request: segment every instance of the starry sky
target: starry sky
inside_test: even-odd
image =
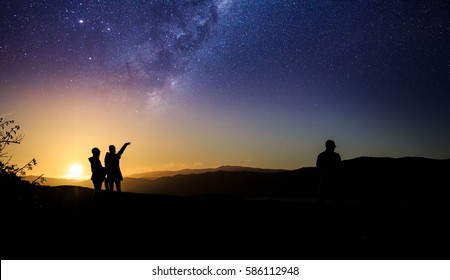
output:
[[[184,168],[205,168],[229,165],[290,169],[313,166],[327,139],[333,139],[342,158],[349,159],[361,156],[392,157],[415,156],[450,159],[450,1],[361,1],[349,0],[309,1],[227,0],[119,1],[21,0],[0,2],[0,117],[17,121],[25,138],[20,145],[7,147],[13,162],[20,165],[35,157],[38,163],[32,173],[53,177],[64,177],[72,164],[81,164],[85,177],[90,175],[88,158],[93,147],[100,148],[103,157],[111,143],[120,148],[124,142],[131,142],[121,160],[122,172],[128,174],[156,170],[176,170]]]

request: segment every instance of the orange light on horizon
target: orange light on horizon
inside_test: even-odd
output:
[[[74,163],[76,164],[72,164],[69,168],[67,175],[63,176],[63,178],[67,179],[82,180],[87,178],[88,177],[84,175],[83,169],[81,165]]]

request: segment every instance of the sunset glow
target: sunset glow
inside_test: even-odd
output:
[[[74,164],[69,167],[68,174],[64,177],[68,179],[73,179],[78,180],[85,179],[85,177],[83,173],[83,168],[78,164]]]

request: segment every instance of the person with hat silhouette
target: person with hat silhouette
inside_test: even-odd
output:
[[[96,147],[94,147],[91,151],[93,156],[89,158],[91,169],[92,174],[91,179],[93,181],[94,189],[94,195],[98,195],[100,193],[102,185],[105,180],[106,172],[105,168],[102,165],[99,158],[100,156],[100,150]],[[105,188],[107,189],[106,182],[105,184]]]

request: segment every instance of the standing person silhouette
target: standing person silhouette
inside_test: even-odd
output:
[[[91,179],[93,181],[94,189],[94,196],[96,196],[100,193],[102,185],[102,184],[105,180],[106,172],[105,168],[102,165],[99,158],[100,156],[100,150],[96,147],[91,150],[93,156],[89,158],[89,161],[91,166],[91,170],[92,174]],[[106,183],[105,181],[105,188],[107,189]]]
[[[337,185],[339,184],[338,180],[341,166],[341,158],[339,154],[334,151],[336,147],[334,140],[327,140],[325,144],[326,150],[320,153],[317,158],[316,166],[319,171],[319,202],[322,202],[325,196],[329,196],[334,197],[338,194]]]
[[[120,159],[127,146],[130,145],[130,142],[126,142],[121,148],[117,154],[116,149],[114,145],[109,145],[109,152],[105,156],[105,165],[107,176],[107,183],[109,186],[109,191],[114,191],[114,183],[116,186],[117,192],[120,193],[121,191],[121,182],[123,179],[119,164]]]

